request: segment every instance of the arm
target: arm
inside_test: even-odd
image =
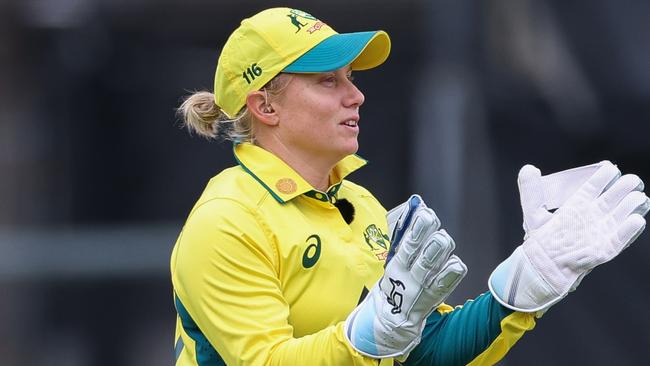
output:
[[[283,296],[279,276],[279,261],[275,246],[270,242],[268,234],[248,209],[231,200],[213,200],[195,209],[188,220],[176,246],[172,261],[173,282],[180,319],[183,327],[183,342],[196,359],[203,357],[218,363],[219,359],[230,365],[375,365],[376,361],[362,356],[352,349],[343,334],[343,321],[308,336],[294,339],[292,327],[288,322],[289,306]]]
[[[567,170],[542,177],[540,170],[528,164],[521,169],[518,182],[524,220],[525,240],[512,254],[493,271],[488,282],[494,296],[503,306],[518,311],[543,313],[576,289],[586,275],[596,267],[613,259],[631,244],[645,229],[646,222],[644,217],[650,208],[650,201],[643,191],[644,185],[640,178],[632,173],[621,176],[620,170],[608,160],[597,164]]]
[[[532,329],[536,324],[533,315],[529,313],[514,312],[502,306],[487,292],[475,299],[467,301],[464,305],[452,309],[447,306],[442,306],[428,318],[422,337],[422,343],[411,352],[408,358],[403,364],[409,366],[438,365],[444,366],[461,365],[492,365],[499,361],[522,336],[527,331]]]
[[[645,224],[643,217],[650,207],[649,200],[642,191],[644,186],[641,180],[633,175],[620,176],[620,171],[608,161],[598,164],[574,169],[543,177],[537,168],[525,166],[520,173],[519,182],[526,235],[524,242],[508,259],[498,266],[491,276],[489,282],[491,293],[484,294],[475,301],[443,315],[434,313],[428,320],[421,345],[415,349],[407,360],[406,365],[491,365],[501,359],[524,332],[535,327],[534,317],[542,313],[577,287],[584,276],[596,266],[610,260],[628,246],[643,231]],[[560,207],[554,215],[547,210]]]

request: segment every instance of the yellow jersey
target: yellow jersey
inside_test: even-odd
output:
[[[358,354],[348,343],[343,332],[343,322],[381,276],[390,245],[384,207],[364,188],[344,178],[367,162],[355,155],[348,156],[336,165],[330,176],[331,187],[325,192],[317,191],[298,174],[275,155],[255,145],[243,143],[234,146],[238,166],[226,169],[211,179],[189,216],[175,245],[171,259],[171,270],[177,316],[176,339],[176,365],[393,365],[393,360],[374,360]],[[355,208],[349,224],[335,205],[337,200],[347,200]],[[438,315],[453,311],[450,306],[441,305]],[[504,355],[509,347],[495,352]]]

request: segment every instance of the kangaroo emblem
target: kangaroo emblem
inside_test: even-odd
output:
[[[296,26],[298,28],[295,33],[298,33],[302,28],[303,27],[307,25],[305,24],[303,24],[297,19],[297,15],[292,13],[292,14],[287,15],[291,20],[292,24]]]

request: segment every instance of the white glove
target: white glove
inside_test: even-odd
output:
[[[612,259],[633,242],[645,228],[644,216],[650,208],[650,201],[643,191],[643,182],[635,175],[630,174],[622,177],[620,171],[609,160],[597,164],[573,169],[542,177],[538,169],[530,165],[524,166],[520,172],[518,181],[524,218],[525,240],[511,255],[494,270],[488,282],[491,292],[500,303],[513,310],[527,312],[545,311],[576,288],[584,276],[595,267]],[[548,211],[560,207],[554,214]]]
[[[461,260],[450,253],[456,248],[453,239],[443,230],[439,230],[440,223],[434,212],[426,206],[418,195],[412,195],[408,201],[392,210],[387,214],[388,226],[391,234],[391,246],[384,275],[372,288],[362,303],[350,314],[345,323],[345,334],[352,346],[360,353],[373,358],[404,357],[418,344],[428,315],[454,290],[468,270]]]

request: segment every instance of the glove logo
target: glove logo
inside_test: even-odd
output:
[[[405,285],[399,280],[395,280],[389,277],[392,287],[389,296],[387,296],[387,302],[394,307],[390,310],[392,314],[397,314],[401,313],[402,309],[402,305],[403,297],[402,293],[397,291],[398,287],[405,291]]]
[[[314,234],[305,239],[308,244],[310,240],[314,239],[315,241],[308,245],[303,254],[302,260],[302,264],[305,269],[308,269],[314,266],[317,262],[320,256],[321,252],[321,240],[319,236]]]

